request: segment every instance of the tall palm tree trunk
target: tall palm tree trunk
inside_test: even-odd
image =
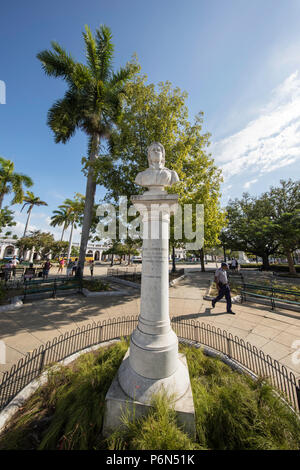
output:
[[[79,258],[76,276],[83,277],[84,266],[89,235],[92,220],[94,203],[96,188],[96,183],[94,177],[94,171],[91,165],[89,167],[87,180],[85,200],[84,216],[83,221]],[[93,149],[90,154],[89,163],[93,163],[97,157],[99,142],[99,136],[93,136]]]
[[[71,231],[70,233],[69,244],[67,258],[67,265],[68,265],[71,254],[72,244],[73,236],[74,222],[73,220],[71,227]]]
[[[28,214],[26,223],[23,236],[24,237],[26,236],[27,228],[28,230],[29,223],[31,216],[32,207],[30,207],[28,211]]]
[[[65,226],[63,226],[62,235],[61,236],[61,240],[59,241],[63,241],[64,234],[65,230]]]

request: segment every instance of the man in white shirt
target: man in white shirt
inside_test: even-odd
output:
[[[228,282],[227,276],[228,264],[224,262],[221,263],[221,268],[217,269],[215,273],[215,282],[217,286],[219,292],[218,296],[213,299],[212,302],[212,308],[214,308],[216,303],[220,300],[225,296],[227,305],[227,313],[236,314],[231,309],[232,302],[231,301],[230,288]]]
[[[15,278],[16,274],[16,268],[18,263],[19,265],[19,262],[16,257],[15,255],[11,261],[13,271],[13,275]]]

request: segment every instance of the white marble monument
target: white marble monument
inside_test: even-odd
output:
[[[149,406],[154,393],[164,390],[173,402],[180,421],[186,428],[189,433],[193,433],[194,427],[194,411],[189,374],[185,358],[178,354],[178,338],[172,329],[169,314],[169,234],[170,214],[176,211],[178,204],[178,196],[174,194],[169,194],[164,190],[164,186],[170,186],[179,181],[177,173],[164,167],[165,159],[164,147],[159,143],[154,143],[149,147],[148,156],[149,168],[137,175],[135,182],[149,189],[143,195],[131,197],[133,204],[142,215],[143,225],[142,273],[141,292],[141,304],[138,325],[131,336],[130,347],[120,367],[117,375],[106,397],[106,411],[104,423],[104,434],[108,434],[109,429],[114,429],[120,422],[120,415],[125,404],[135,408],[135,414],[144,414]]]

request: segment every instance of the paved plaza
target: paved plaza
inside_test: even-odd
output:
[[[211,302],[203,299],[213,275],[212,267],[207,273],[202,273],[191,266],[187,276],[170,289],[169,293],[170,301],[170,315],[187,319],[193,319],[216,327],[231,333],[254,345],[284,365],[300,379],[300,361],[294,360],[296,355],[292,345],[295,340],[300,340],[300,313],[289,310],[277,309],[274,313],[269,306],[256,305],[252,303],[241,304],[232,304],[236,315],[226,314],[226,303],[217,303],[212,311]],[[0,366],[0,374],[7,370],[24,355],[50,340],[66,332],[91,323],[123,316],[139,314],[140,294],[139,290],[126,286],[127,294],[123,296],[88,298],[78,294],[27,302],[23,307],[0,314],[0,339],[4,341],[6,346],[6,364]],[[101,276],[105,275],[107,266],[96,267],[95,275]]]

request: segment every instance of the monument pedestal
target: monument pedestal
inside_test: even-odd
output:
[[[105,413],[102,433],[104,437],[108,437],[115,430],[123,426],[122,417],[124,415],[128,416],[130,420],[137,419],[148,414],[151,407],[151,396],[148,402],[143,403],[137,399],[132,399],[124,392],[119,383],[117,373],[107,393],[105,401]],[[178,425],[193,439],[196,437],[195,420],[195,412],[191,386],[189,381],[188,388],[182,396],[171,404],[176,412]],[[186,356],[180,355],[179,359],[184,369],[187,369]],[[129,353],[127,351],[120,369],[127,362]],[[140,391],[137,387],[136,392]]]

